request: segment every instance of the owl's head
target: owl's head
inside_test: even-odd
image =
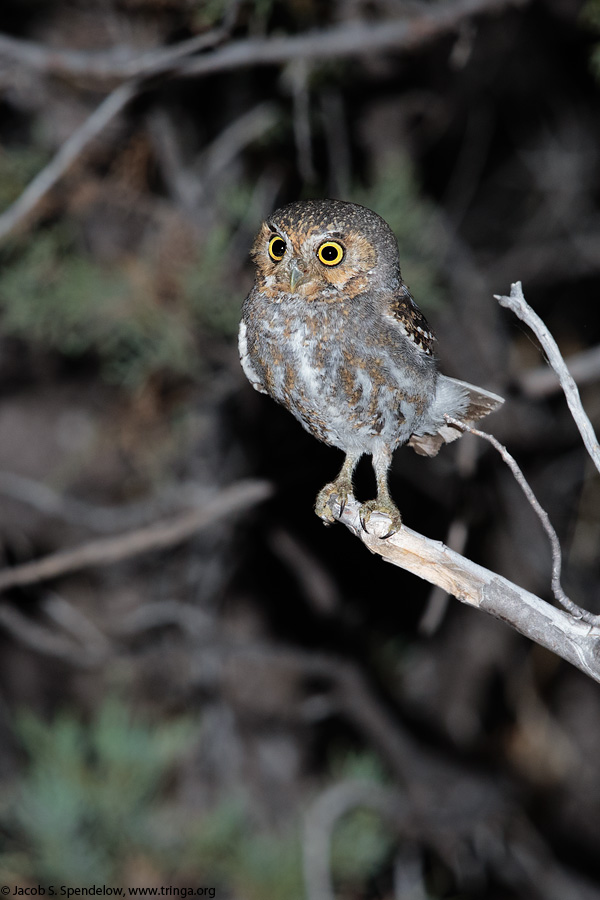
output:
[[[391,229],[379,215],[360,205],[334,200],[310,200],[292,203],[274,212],[263,224],[252,248],[252,255],[257,271],[257,281],[262,291],[275,299],[283,293],[299,295],[308,300],[326,298],[333,300],[339,295],[350,298],[369,289],[397,289],[400,278],[397,242]]]

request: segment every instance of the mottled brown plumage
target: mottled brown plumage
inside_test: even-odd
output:
[[[364,528],[373,512],[383,512],[391,518],[390,535],[400,527],[401,517],[388,492],[387,473],[395,447],[408,442],[420,453],[434,456],[442,444],[461,435],[445,423],[444,413],[469,423],[488,413],[503,401],[496,395],[439,374],[433,354],[433,336],[424,317],[401,278],[397,243],[389,226],[376,213],[357,205],[334,200],[294,202],[272,214],[262,226],[251,251],[256,268],[256,282],[244,303],[239,338],[241,364],[252,385],[285,406],[317,438],[346,452],[346,459],[337,480],[323,488],[317,497],[316,512],[328,524],[352,493],[352,473],[361,454],[372,454],[378,489],[377,499],[363,504],[361,518]]]

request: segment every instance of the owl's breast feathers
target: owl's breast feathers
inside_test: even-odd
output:
[[[412,319],[409,301],[399,297],[397,314],[390,315],[390,299],[368,292],[362,297],[342,299],[335,304],[326,301],[307,304],[300,296],[288,295],[275,304],[255,286],[245,302],[240,337],[240,355],[247,376],[255,388],[267,393],[293,413],[307,430],[323,441],[347,451],[352,448],[371,453],[373,442],[382,441],[393,447],[405,442],[422,422],[435,391],[435,363],[428,349],[433,338],[415,306]]]

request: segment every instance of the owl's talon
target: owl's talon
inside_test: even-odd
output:
[[[402,525],[402,520],[400,512],[394,504],[389,500],[382,501],[375,499],[362,504],[359,516],[360,522],[363,529],[367,534],[378,534],[378,529],[374,529],[370,530],[367,526],[374,514],[384,516],[390,520],[390,527],[388,531],[383,534],[378,535],[380,539],[384,540],[390,537],[399,531]]]
[[[349,496],[352,496],[352,489],[340,484],[337,482],[333,482],[324,486],[317,496],[315,504],[315,512],[322,520],[327,525],[332,525],[343,513]]]

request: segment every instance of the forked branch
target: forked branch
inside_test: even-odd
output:
[[[587,450],[596,468],[600,473],[600,446],[591,423],[583,408],[576,382],[569,371],[556,342],[545,324],[542,320],[526,302],[523,294],[521,281],[511,284],[511,291],[509,296],[494,295],[502,307],[510,309],[522,321],[529,326],[538,339],[547,357],[548,362],[558,377],[573,418],[579,430]]]

